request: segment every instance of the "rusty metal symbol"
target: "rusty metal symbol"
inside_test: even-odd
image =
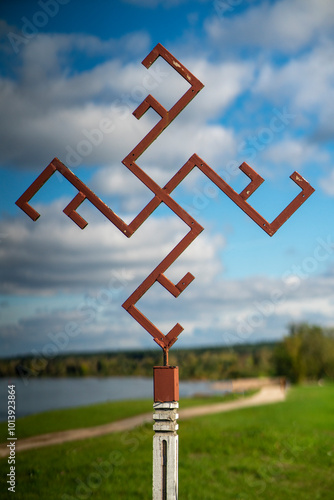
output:
[[[15,203],[33,220],[37,220],[40,215],[28,202],[52,175],[58,170],[79,192],[63,211],[69,217],[83,230],[88,222],[78,214],[77,209],[84,200],[88,200],[128,238],[135,232],[160,204],[164,203],[189,227],[189,231],[173,249],[130,296],[123,305],[130,315],[152,336],[154,340],[164,351],[164,362],[168,365],[168,351],[183,330],[182,326],[178,323],[165,335],[135,306],[154,283],[158,282],[175,297],[178,297],[193,280],[194,276],[188,272],[176,285],[163,274],[201,232],[204,228],[170,196],[173,191],[196,166],[224,193],[271,237],[314,191],[308,182],[295,171],[290,177],[302,190],[281,213],[270,223],[261,216],[247,201],[250,196],[265,180],[246,163],[242,163],[239,168],[251,181],[240,194],[233,190],[214,170],[194,153],[175,175],[162,188],[135,163],[142,154],[188,104],[204,86],[191,72],[159,43],[141,63],[148,69],[160,55],[171,66],[189,83],[190,87],[176,103],[167,111],[152,95],[148,95],[132,114],[139,120],[150,107],[161,117],[159,121],[127,156],[121,162],[142,182],[155,194],[152,199],[128,225],[100,199],[58,159],[54,159]]]

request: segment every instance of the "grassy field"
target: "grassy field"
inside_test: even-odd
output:
[[[281,500],[299,500],[333,499],[334,483],[333,471],[334,461],[334,384],[321,387],[315,386],[291,388],[286,402],[277,404],[234,411],[180,422],[179,495],[180,500],[266,499]],[[13,498],[21,500],[83,500],[92,498],[96,500],[151,499],[152,439],[152,425],[146,425],[132,431],[18,453],[16,457],[16,494],[8,492],[3,481],[9,467],[6,459],[0,460],[2,482],[0,494],[1,499]]]
[[[65,430],[69,429],[82,428],[101,425],[119,420],[125,418],[153,411],[153,404],[152,400],[134,400],[132,401],[126,401],[108,402],[96,404],[85,407],[49,411],[21,418],[16,421],[16,433],[20,438],[24,438],[36,435]],[[234,400],[243,396],[240,394],[235,393],[222,396],[183,398],[180,404],[184,408],[205,404],[215,403]],[[4,442],[7,438],[7,422],[0,422],[0,442]],[[246,391],[245,396],[250,395],[257,391]]]

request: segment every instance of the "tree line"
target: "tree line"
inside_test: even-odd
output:
[[[170,365],[179,366],[181,379],[216,380],[267,376],[271,377],[284,376],[294,384],[306,380],[318,380],[324,378],[334,379],[334,330],[304,323],[291,325],[288,334],[278,343],[242,344],[226,347],[191,349],[177,349],[175,345],[169,356]],[[20,358],[0,359],[0,377],[18,376],[27,379],[33,377],[66,377],[89,376],[152,376],[152,367],[162,364],[161,350],[147,350],[132,352],[119,352],[63,355],[51,358],[36,359],[30,356]]]
[[[278,343],[273,352],[273,362],[275,366],[276,373],[286,376],[291,382],[296,383],[308,380],[319,380],[325,378],[334,379],[334,328],[323,328],[319,326],[303,323],[298,325],[292,324],[289,329],[289,335],[284,338],[282,342]]]

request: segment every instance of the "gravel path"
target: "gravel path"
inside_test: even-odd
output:
[[[119,432],[129,430],[145,423],[153,422],[152,412],[150,412],[111,423],[94,427],[77,429],[50,433],[16,440],[16,452],[36,448],[95,437],[115,432]],[[252,396],[234,401],[211,404],[179,410],[179,416],[180,420],[216,413],[224,412],[242,408],[274,403],[285,400],[285,391],[276,385],[263,387],[259,392]],[[0,443],[0,457],[6,457],[9,453],[8,443]]]

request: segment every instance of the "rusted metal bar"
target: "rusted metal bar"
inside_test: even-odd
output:
[[[86,200],[92,204],[126,236],[130,238],[162,202],[189,227],[189,231],[122,305],[135,320],[143,326],[163,350],[165,364],[168,365],[168,351],[183,330],[182,326],[177,323],[167,334],[163,334],[151,321],[142,314],[136,305],[146,292],[157,282],[175,297],[178,297],[193,280],[194,276],[189,272],[175,285],[164,274],[173,263],[202,231],[203,227],[174,200],[171,195],[173,191],[195,167],[196,167],[251,218],[255,223],[271,237],[315,190],[295,171],[290,177],[302,190],[277,217],[270,223],[259,214],[247,201],[254,192],[265,180],[246,163],[242,163],[239,168],[250,178],[250,183],[239,194],[195,153],[164,186],[160,187],[136,162],[143,153],[189,103],[203,87],[202,83],[180,62],[159,43],[141,63],[147,68],[160,56],[177,71],[189,84],[189,88],[168,111],[151,94],[146,97],[133,113],[138,120],[150,107],[160,116],[160,120],[122,161],[125,166],[142,182],[151,190],[154,196],[150,201],[128,225],[120,217],[99,198],[56,157],[15,203],[35,221],[41,215],[28,204],[34,195],[57,170],[79,191],[63,212],[69,217],[82,229],[86,226],[88,222],[76,212],[80,205]]]

